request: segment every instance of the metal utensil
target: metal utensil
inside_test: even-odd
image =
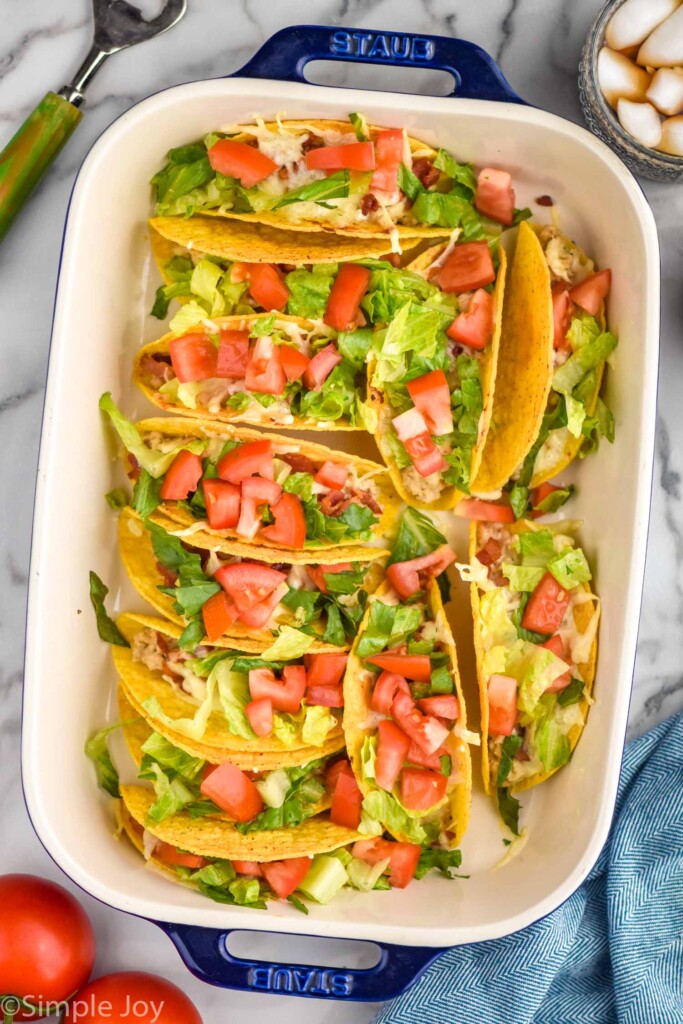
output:
[[[82,117],[81,107],[86,87],[108,56],[128,47],[155,37],[173,27],[185,14],[187,0],[166,0],[165,6],[155,18],[146,20],[138,9],[124,0],[93,0],[94,36],[91,49],[70,83],[56,93],[48,92],[0,154],[0,240],[4,236],[20,209],[75,129]]]

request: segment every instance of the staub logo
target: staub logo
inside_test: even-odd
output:
[[[434,55],[434,43],[426,37],[399,35],[395,34],[337,30],[330,36],[330,49],[333,54],[347,57],[360,56],[371,59],[422,62],[430,61]]]
[[[250,968],[248,975],[248,985],[254,989],[312,995],[322,997],[329,996],[337,998],[351,995],[353,978],[350,974],[316,968],[260,966]]]

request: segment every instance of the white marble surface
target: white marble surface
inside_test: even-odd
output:
[[[513,85],[527,101],[580,121],[575,70],[582,42],[600,3],[596,0],[489,0],[475,5],[463,0],[310,0],[304,7],[295,0],[191,0],[185,20],[166,36],[111,58],[89,90],[85,119],[45,183],[0,248],[0,306],[3,324],[0,345],[0,464],[4,489],[0,537],[0,641],[3,657],[0,673],[0,761],[3,772],[0,809],[4,840],[0,848],[0,871],[27,870],[55,877],[60,875],[35,838],[23,804],[19,770],[19,740],[25,603],[35,471],[59,247],[67,201],[75,173],[94,140],[115,117],[147,94],[180,82],[232,72],[275,30],[298,21],[460,35],[482,44],[498,60]],[[631,715],[633,735],[683,706],[683,674],[680,663],[680,641],[683,622],[683,504],[681,500],[683,421],[679,420],[683,372],[681,258],[683,254],[683,192],[679,186],[643,184],[659,225],[663,268],[662,366],[653,507],[645,596]],[[89,45],[90,13],[88,0],[0,0],[0,144],[8,138],[46,89],[58,89],[77,66]],[[179,983],[196,1002],[207,1024],[249,1018],[256,1024],[276,1014],[280,1020],[369,1022],[373,1007],[223,992],[200,984],[185,971],[169,942],[150,924],[129,918],[81,896],[98,929],[98,972],[135,966],[157,971]],[[142,8],[149,14],[161,5],[147,1]],[[354,84],[365,84],[355,70]]]

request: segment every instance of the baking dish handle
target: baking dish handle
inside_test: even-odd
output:
[[[268,39],[252,58],[234,76],[306,82],[304,71],[307,64],[315,60],[373,64],[447,71],[454,77],[455,85],[451,95],[462,98],[524,103],[511,87],[490,55],[476,44],[461,39],[439,36],[305,25],[284,27]]]
[[[380,961],[373,968],[355,969],[321,967],[237,958],[228,951],[227,942],[232,930],[214,929],[155,922],[171,939],[188,969],[202,981],[222,987],[247,991],[351,1001],[384,1001],[399,995],[409,987],[445,949],[421,947],[408,947],[390,944],[375,943],[381,949]]]

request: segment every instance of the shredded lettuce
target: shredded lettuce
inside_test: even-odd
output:
[[[109,590],[97,574],[91,570],[89,574],[89,581],[90,599],[95,612],[98,634],[102,640],[113,645],[125,647],[131,647],[128,641],[123,635],[116,624],[107,613],[104,602]]]
[[[95,768],[98,785],[113,797],[120,798],[119,783],[119,777],[108,750],[108,736],[125,723],[116,723],[97,732],[86,742],[84,750],[86,755],[92,762]]]
[[[611,352],[616,348],[617,340],[615,336],[609,332],[602,332],[592,340],[587,341],[574,351],[564,364],[555,371],[552,386],[555,391],[571,396],[574,389],[585,375],[607,359]]]
[[[108,391],[100,397],[99,408],[108,415],[125,448],[136,459],[137,463],[153,477],[157,478],[164,475],[179,452],[184,449],[197,453],[202,452],[206,444],[205,439],[199,439],[184,445],[180,445],[167,452],[154,451],[144,443],[135,425],[126,417],[121,412],[113,400],[111,395]]]
[[[320,320],[324,316],[333,282],[340,266],[339,264],[315,264],[310,270],[303,268],[297,269],[287,274],[285,280],[289,293],[287,308],[289,314],[313,320]]]
[[[303,724],[301,732],[302,738],[305,743],[315,747],[322,746],[331,730],[337,726],[337,720],[329,708],[318,705],[305,707]]]
[[[413,817],[392,794],[380,789],[373,789],[363,800],[361,821],[358,831],[367,835],[380,835],[386,827],[393,833],[399,833],[409,841],[422,845],[437,838],[439,827],[437,822],[422,822],[419,817]]]
[[[548,569],[562,587],[568,591],[581,584],[586,583],[593,578],[583,551],[579,548],[569,548],[560,553],[548,562]]]
[[[260,656],[266,661],[279,661],[292,660],[302,657],[309,649],[314,642],[315,637],[287,625],[283,625],[275,641]]]

